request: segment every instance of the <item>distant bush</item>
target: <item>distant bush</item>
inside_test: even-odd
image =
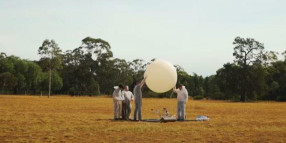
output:
[[[231,96],[230,100],[234,102],[239,102],[240,100],[240,95],[238,94],[231,94]]]
[[[200,95],[196,95],[198,96],[194,96],[193,99],[196,100],[200,100],[204,99],[204,96]]]
[[[278,96],[276,100],[279,101],[286,101],[286,96]]]
[[[221,92],[216,92],[210,96],[211,99],[222,100],[226,99],[225,98],[225,94]]]

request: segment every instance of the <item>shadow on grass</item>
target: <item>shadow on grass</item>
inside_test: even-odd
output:
[[[144,122],[159,123],[166,123],[169,121],[166,122],[162,121],[159,119],[145,119],[140,121],[138,120],[125,120],[121,119],[117,120],[111,119],[97,119],[98,121],[103,120],[107,121],[108,120],[114,122]],[[190,120],[178,121],[172,121],[175,122],[193,122],[198,120],[196,120],[192,119],[194,120]]]

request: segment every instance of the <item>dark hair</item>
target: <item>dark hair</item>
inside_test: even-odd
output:
[[[135,82],[137,83],[135,84],[138,84],[142,82],[139,80]]]
[[[123,85],[121,84],[119,84],[119,88],[124,89]]]

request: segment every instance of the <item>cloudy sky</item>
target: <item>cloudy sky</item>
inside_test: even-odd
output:
[[[153,58],[159,58],[167,60],[174,64],[179,64],[190,74],[194,72],[206,76],[213,74],[225,63],[233,61],[233,47],[232,42],[237,35],[246,38],[253,38],[265,44],[266,50],[272,50],[281,52],[286,50],[286,0],[280,0],[175,0],[104,0],[10,0],[0,0],[0,52],[4,52],[9,55],[14,55],[31,60],[38,60],[37,50],[45,39],[54,39],[59,45],[63,51],[74,49],[81,45],[81,40],[88,36],[96,38],[101,38],[109,42],[115,57],[119,58],[123,58],[129,61],[139,58],[148,61]]]

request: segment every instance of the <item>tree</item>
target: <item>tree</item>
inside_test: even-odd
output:
[[[286,101],[286,66],[286,62],[280,61],[278,61],[274,63],[273,62],[272,66],[271,66],[267,68],[267,72],[269,73],[267,76],[266,81],[270,89],[268,95],[266,99],[271,100],[273,100]]]
[[[57,71],[53,71],[51,77],[52,75],[52,79],[54,79],[50,81],[52,82],[51,85],[52,87],[48,89],[51,89],[53,93],[54,92],[58,91],[62,88],[63,84],[63,81],[61,77],[60,76]],[[47,86],[45,85],[49,84],[50,80],[49,81],[50,77],[50,72],[46,72],[42,74],[41,81],[39,84],[39,88],[42,90],[47,90]]]
[[[284,59],[286,62],[286,50],[281,54],[284,55]]]
[[[34,62],[28,62],[27,65],[28,67],[27,72],[24,73],[24,75],[26,79],[26,90],[29,94],[30,92],[28,91],[32,91],[35,95],[38,91],[38,87],[39,89],[40,84],[42,81],[42,74],[43,74],[42,70],[40,66]]]
[[[193,87],[191,90],[193,92],[193,96],[203,96],[204,94],[203,83],[204,81],[202,80],[204,80],[202,76],[200,76],[195,73],[194,72],[193,76],[191,76],[192,83]]]
[[[1,52],[0,55],[0,60],[2,60],[6,58],[7,56],[5,53]]]
[[[18,81],[18,83],[16,87],[14,89],[14,94],[25,93],[26,95],[27,83],[27,78],[25,76],[26,72],[27,74],[28,68],[28,62],[17,57],[9,57],[11,61],[12,60],[13,60],[14,66],[14,71],[16,72],[12,73],[17,77]]]
[[[265,51],[267,52],[263,53],[263,61],[262,62],[264,63],[261,63],[265,66],[263,67],[268,67],[269,66],[273,63],[277,61],[278,58],[277,55],[278,54],[280,53],[273,51]]]
[[[99,60],[105,60],[113,56],[113,54],[110,49],[111,49],[110,44],[106,41],[99,38],[95,38],[87,37],[82,40],[82,46],[81,44],[80,48],[84,48],[88,51],[86,52],[89,53],[93,54],[94,57],[99,63],[98,62],[99,66],[101,64]]]
[[[249,92],[247,91],[248,89],[247,85],[250,81],[251,82],[249,77],[250,71],[250,66],[255,63],[257,63],[261,64],[263,60],[264,45],[261,43],[251,38],[247,38],[245,39],[240,37],[236,37],[233,43],[235,46],[233,55],[235,58],[234,62],[238,64],[238,65],[242,67],[241,74],[242,74],[241,85],[241,96],[240,101],[246,102],[246,96],[247,96]]]
[[[236,37],[233,43],[235,46],[233,55],[235,58],[234,62],[243,67],[244,68],[254,63],[260,63],[262,62],[264,46],[263,44],[251,38],[246,38],[246,39],[238,37]]]
[[[9,72],[3,72],[5,73],[1,73],[0,76],[0,83],[2,90],[8,89],[9,90],[13,89],[18,83],[18,81],[16,77],[12,74]]]
[[[115,62],[110,59],[113,57],[113,53],[112,53],[110,44],[106,41],[99,38],[95,38],[87,37],[82,40],[82,45],[78,48],[83,49],[85,49],[84,54],[85,61],[86,67],[91,71],[87,72],[91,75],[88,76],[93,76],[96,81],[98,81],[98,82],[100,86],[101,92],[106,94],[110,93],[110,89],[112,85],[113,87],[111,80],[115,79],[111,77],[115,75],[113,74],[112,74],[114,63]]]
[[[255,100],[260,99],[258,100],[264,99],[264,98],[268,91],[268,87],[266,81],[267,74],[268,74],[265,68],[260,64],[255,64],[251,66],[249,76],[249,83],[250,84],[246,85],[248,90],[247,91],[249,96],[247,97],[251,100]]]
[[[60,48],[57,43],[53,40],[48,40],[48,39],[44,41],[40,47],[39,46],[38,52],[41,56],[41,60],[45,61],[49,61],[48,62],[44,62],[46,67],[48,68],[49,72],[49,91],[48,96],[49,98],[51,94],[52,80],[52,71],[55,70],[59,69],[61,65],[62,60],[61,57],[61,52],[62,52]]]
[[[186,72],[185,73],[184,69],[177,65],[176,66],[178,79],[177,80],[177,84],[183,84],[186,88],[188,92],[189,95],[193,95],[192,80],[191,76]],[[176,85],[177,88],[180,85]]]
[[[102,93],[106,93],[111,89],[110,85],[117,81],[119,76],[116,67],[115,63],[118,63],[119,59],[112,59],[113,54],[110,49],[111,48],[108,42],[103,40],[99,38],[98,39],[89,37],[87,37],[82,40],[82,45],[79,47],[71,51],[67,51],[63,56],[63,70],[60,71],[60,74],[63,78],[63,84],[64,82],[63,88],[64,92],[69,93],[75,95],[96,95],[100,93],[100,89],[102,89]]]
[[[219,99],[221,97],[225,97],[223,96],[225,95],[221,96],[222,94],[218,85],[218,81],[216,77],[216,75],[212,75],[207,77],[204,79],[203,89],[204,88],[205,93],[205,97],[215,99]]]
[[[221,92],[225,94],[218,94],[217,95],[216,99],[229,99],[236,100],[237,97],[236,96],[241,94],[242,88],[242,81],[241,79],[243,78],[241,72],[241,67],[235,64],[231,63],[226,63],[228,64],[224,64],[222,68],[218,70],[215,79],[216,77],[216,80]],[[220,97],[218,97],[218,95],[220,95]],[[221,97],[222,96],[224,97]]]
[[[133,81],[132,86],[131,84],[130,90],[134,91],[133,90],[133,89],[135,86],[137,81],[143,80],[142,79],[144,75],[144,73],[146,69],[147,65],[145,61],[141,59],[134,59],[133,61],[129,62],[128,61],[128,65],[132,73],[131,74]]]

